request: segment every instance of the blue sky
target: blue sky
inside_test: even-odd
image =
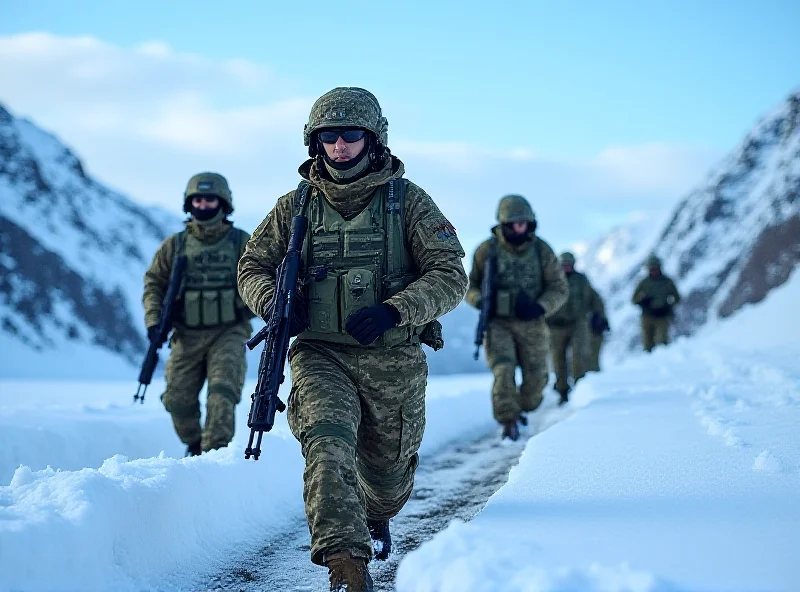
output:
[[[455,181],[438,178],[425,166],[443,159],[444,175],[462,174],[465,161],[471,175],[484,175],[469,184],[487,193],[486,203],[475,193],[476,216],[491,215],[496,198],[510,190],[556,196],[569,210],[591,210],[591,216],[579,222],[562,219],[553,227],[562,241],[575,240],[625,218],[631,211],[665,207],[675,202],[722,153],[732,148],[755,121],[800,85],[800,1],[605,2],[351,2],[340,4],[317,2],[130,2],[5,0],[0,37],[13,40],[35,31],[51,34],[27,67],[6,64],[0,96],[12,110],[43,123],[73,145],[100,177],[141,200],[168,204],[167,196],[192,169],[227,162],[211,150],[204,156],[175,140],[183,131],[166,137],[179,118],[153,122],[134,109],[165,110],[158,97],[188,100],[210,122],[231,130],[233,116],[246,130],[248,113],[259,112],[268,143],[286,145],[270,157],[267,148],[254,142],[250,151],[263,150],[262,168],[272,162],[279,171],[248,180],[238,171],[247,216],[258,217],[264,206],[294,185],[295,162],[302,158],[300,114],[314,98],[337,84],[366,86],[378,96],[390,121],[390,135],[410,158],[409,172],[447,192]],[[145,157],[103,145],[98,113],[108,113],[109,121],[127,118],[123,106],[141,119],[129,149],[158,154],[158,162],[142,162],[159,180],[154,191],[118,163]],[[561,191],[583,170],[568,170],[573,165],[608,166],[626,168],[623,184],[603,186],[591,195],[602,179]],[[105,64],[113,53],[116,72],[130,73],[112,82],[119,95],[90,85],[92,59]],[[514,153],[537,159],[530,175],[521,173],[506,184]],[[75,52],[72,64],[64,47],[75,36],[88,36],[103,45]],[[247,64],[253,80],[230,79],[231,61]],[[47,85],[34,82],[35,76],[58,78],[59,90],[48,100]],[[10,43],[0,60],[21,56],[18,44]],[[159,146],[146,144],[140,130],[149,125],[159,129],[148,137]],[[192,59],[209,67],[180,69]],[[49,69],[44,69],[43,51],[52,52]],[[248,145],[241,134],[225,140]],[[259,182],[269,198],[257,197]]]

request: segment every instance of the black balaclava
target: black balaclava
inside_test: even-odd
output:
[[[526,232],[522,234],[515,233],[513,229],[513,223],[506,223],[502,224],[502,232],[505,239],[508,243],[514,246],[518,246],[526,242],[531,240],[535,229],[534,225],[530,222],[527,222],[528,226]]]
[[[215,218],[220,212],[223,206],[222,200],[219,198],[217,208],[211,208],[201,209],[193,206],[190,200],[189,206],[191,215],[199,222],[207,222]]]

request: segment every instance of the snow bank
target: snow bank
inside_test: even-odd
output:
[[[0,489],[0,590],[139,590],[143,588],[178,589],[222,568],[248,544],[256,551],[291,522],[303,517],[302,484],[303,461],[298,445],[289,432],[284,413],[279,416],[272,432],[265,437],[261,461],[244,461],[243,451],[247,436],[248,395],[255,385],[246,384],[244,402],[237,410],[238,434],[229,448],[195,458],[182,459],[184,449],[172,431],[171,421],[158,400],[161,384],[152,384],[145,405],[132,405],[130,383],[53,383],[5,382],[0,385],[0,431],[4,439],[0,451],[0,474],[7,485]],[[421,452],[423,456],[458,438],[479,436],[494,428],[488,396],[491,374],[451,378],[431,378],[428,391],[427,428]],[[44,557],[48,558],[47,570],[41,566]]]
[[[583,380],[573,393],[580,412],[531,440],[507,484],[491,498],[484,510],[469,524],[455,523],[405,558],[398,569],[397,592],[501,591],[546,592],[579,590],[583,592],[794,591],[800,579],[795,549],[800,548],[800,445],[796,435],[800,419],[800,336],[782,339],[778,348],[768,349],[767,323],[786,317],[796,301],[796,279],[769,297],[764,306],[746,309],[713,334],[633,358],[619,368]],[[761,339],[747,332],[759,327]],[[746,348],[757,340],[763,349]]]

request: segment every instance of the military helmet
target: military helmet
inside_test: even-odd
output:
[[[190,206],[189,202],[191,197],[195,195],[212,195],[218,197],[223,203],[227,215],[234,211],[232,196],[228,183],[225,177],[217,173],[209,172],[204,172],[195,175],[189,180],[184,195],[184,212],[190,212]]]
[[[380,144],[387,147],[388,135],[388,121],[382,114],[382,110],[375,96],[365,89],[356,87],[337,87],[321,96],[312,106],[308,121],[304,127],[303,136],[305,146],[310,146],[313,134],[321,129],[335,127],[351,127],[364,129],[373,133]]]
[[[560,262],[562,266],[574,266],[576,260],[574,255],[570,252],[563,252],[560,256]]]
[[[523,196],[513,194],[507,195],[500,200],[497,211],[497,221],[502,224],[514,222],[535,222],[536,220],[534,213],[528,201]]]
[[[648,269],[659,268],[661,267],[661,260],[654,254],[650,254],[645,261],[645,265]]]

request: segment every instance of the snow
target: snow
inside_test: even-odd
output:
[[[793,591],[800,579],[794,551],[800,546],[800,369],[795,362],[800,349],[796,324],[785,324],[788,335],[773,341],[770,331],[800,297],[800,277],[796,274],[762,304],[749,306],[727,321],[706,328],[705,332],[585,379],[574,390],[572,410],[555,421],[537,426],[509,480],[471,523],[454,523],[400,562],[397,591],[587,591],[642,592]],[[162,385],[153,384],[144,405],[132,405],[132,383],[0,382],[0,475],[5,486],[0,486],[0,590],[88,590],[195,589],[249,548],[258,548],[302,515],[302,457],[282,415],[265,441],[262,461],[243,460],[247,403],[237,407],[238,432],[231,447],[196,458],[186,458],[157,397]],[[490,414],[490,374],[430,378],[423,463],[449,442],[471,440],[493,429]],[[40,557],[51,557],[48,570],[41,569]]]
[[[615,369],[583,380],[574,391],[575,414],[530,441],[508,481],[470,524],[456,522],[406,558],[397,572],[397,592],[502,591],[541,592],[574,590],[632,592],[791,591],[800,584],[796,552],[800,544],[800,368],[797,364],[800,345],[795,319],[780,339],[775,330],[800,297],[800,277],[796,275],[759,306],[751,306],[692,340],[684,339],[651,355],[638,355]]]
[[[237,406],[238,433],[231,447],[196,458],[182,458],[185,448],[179,443],[158,397],[163,384],[151,384],[144,405],[132,405],[133,383],[0,382],[0,431],[3,435],[0,464],[0,504],[0,590],[137,590],[151,586],[174,589],[222,567],[243,546],[262,543],[302,514],[302,456],[282,413],[261,447],[265,454],[257,464],[243,459],[243,451],[249,431],[246,427],[248,402]],[[492,430],[488,393],[491,374],[449,379],[430,378],[427,412],[428,427],[421,451],[423,458],[449,442]],[[46,571],[41,569],[40,557],[53,557]],[[245,399],[255,386],[246,384]]]

